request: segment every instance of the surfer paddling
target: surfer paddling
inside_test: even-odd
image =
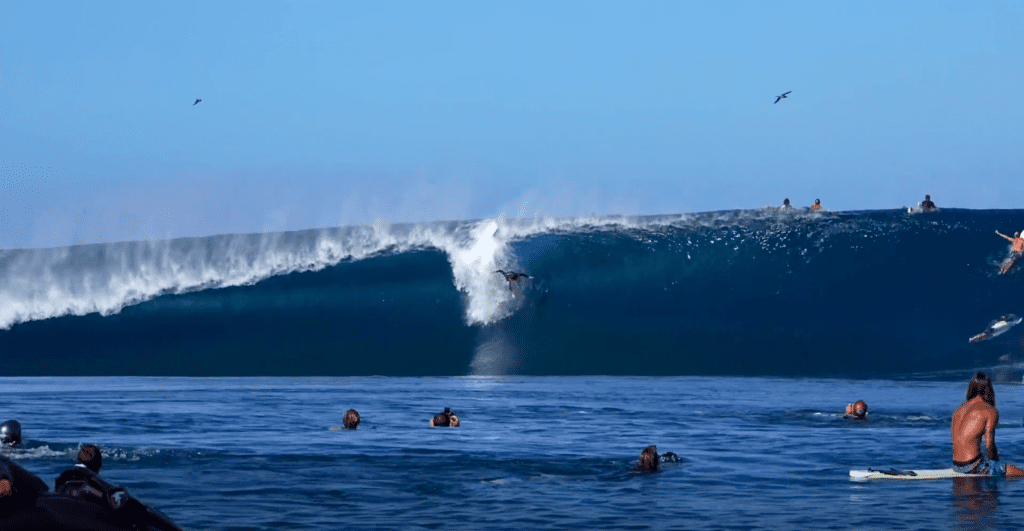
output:
[[[528,274],[510,271],[508,272],[501,270],[497,270],[496,273],[502,274],[508,283],[509,290],[512,291],[513,290],[512,286],[513,282],[517,282],[521,278],[530,278]]]
[[[1000,463],[999,456],[995,441],[995,430],[999,420],[999,415],[995,405],[995,394],[991,379],[984,373],[978,372],[969,384],[964,403],[954,412],[951,425],[951,435],[953,448],[952,459],[953,469],[957,472],[967,474],[976,474],[1017,478],[1024,477],[1024,470],[1011,465]],[[981,440],[984,435],[985,441],[985,452],[981,452]]]

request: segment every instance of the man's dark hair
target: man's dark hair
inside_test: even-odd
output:
[[[360,417],[357,411],[353,409],[350,409],[345,412],[343,419],[343,424],[346,429],[352,430],[356,429],[360,421]]]
[[[100,449],[97,445],[87,444],[88,445],[83,445],[78,454],[77,462],[96,473],[99,472],[102,465],[102,457]]]
[[[655,445],[652,445],[645,448],[640,455],[639,460],[634,469],[641,472],[657,472],[659,467],[659,456]]]
[[[450,420],[448,414],[442,412],[437,414],[433,418],[433,426],[439,426],[444,427],[450,425]]]
[[[966,395],[965,402],[977,397],[982,397],[983,401],[995,407],[995,395],[991,380],[984,372],[978,372],[970,382]]]

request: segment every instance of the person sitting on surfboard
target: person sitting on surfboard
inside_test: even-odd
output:
[[[815,199],[814,203],[810,208],[811,211],[819,211],[821,210],[820,199]]]
[[[859,400],[852,404],[847,404],[844,419],[861,420],[867,420],[866,418],[868,407],[866,403],[862,400]]]
[[[953,469],[960,473],[1011,477],[1015,478],[1024,477],[1024,470],[1017,467],[999,462],[999,456],[995,440],[995,430],[999,420],[999,415],[995,405],[994,389],[990,378],[984,373],[978,372],[969,384],[964,403],[955,411],[952,418],[951,433],[953,449],[952,457]],[[985,452],[981,451],[981,440],[984,435],[985,441]]]
[[[926,194],[924,201],[921,202],[920,206],[921,212],[928,212],[932,211],[936,209],[935,203],[930,200],[930,195]]]

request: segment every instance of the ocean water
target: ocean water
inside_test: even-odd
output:
[[[852,482],[847,475],[851,468],[947,468],[950,458],[949,417],[962,400],[967,382],[744,377],[507,376],[503,377],[3,378],[6,415],[21,420],[28,446],[10,455],[51,484],[60,471],[71,465],[78,443],[93,442],[104,448],[104,476],[191,530],[484,529],[1013,529],[1024,525],[1024,481],[997,479]],[[998,383],[995,390],[1002,416],[996,438],[1004,462],[1024,464],[1024,397],[1018,383]],[[683,458],[650,475],[630,471],[641,450],[652,443]],[[430,415],[449,406],[461,416],[461,428],[428,428]],[[870,404],[869,423],[842,420],[844,405],[859,398]],[[357,431],[331,431],[349,406],[358,409],[364,419]]]
[[[1024,336],[1014,332],[972,345],[966,341],[1004,313],[1024,314],[1019,295],[1024,274],[997,274],[1009,247],[993,230],[1009,233],[1024,225],[1024,210],[950,210],[912,216],[901,210],[831,213],[743,211],[667,216],[459,221],[86,245],[65,248],[0,250],[0,376],[201,376],[718,375],[960,379],[978,367],[996,368],[1020,379]],[[496,269],[523,271],[532,276],[509,287]]]

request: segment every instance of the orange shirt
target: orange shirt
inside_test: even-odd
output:
[[[821,207],[817,204],[810,206],[810,210],[815,211],[820,211]]]

